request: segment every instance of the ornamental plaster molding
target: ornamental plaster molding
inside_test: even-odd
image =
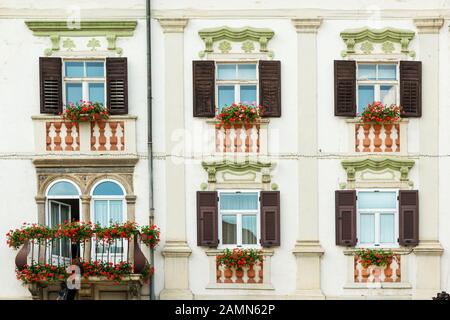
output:
[[[186,26],[188,22],[188,19],[180,18],[162,18],[158,20],[162,28],[164,33],[183,33]]]
[[[363,171],[368,171],[373,174],[378,172],[379,173],[384,173],[389,172],[388,170],[396,171],[400,173],[400,178],[398,179],[402,182],[409,183],[409,173],[410,169],[414,166],[414,160],[407,159],[385,158],[368,158],[364,159],[348,160],[343,160],[341,163],[347,174],[347,181],[350,183],[355,182],[356,178],[356,173]]]
[[[414,24],[416,25],[419,34],[434,34],[439,33],[440,28],[442,27],[444,23],[444,19],[440,18],[421,18],[417,19],[414,19]]]
[[[118,37],[132,37],[137,24],[136,20],[94,21],[81,21],[73,24],[67,21],[31,21],[25,21],[25,23],[35,36],[44,37],[49,37],[51,44],[50,48],[45,49],[44,54],[50,56],[56,51],[60,51],[60,44],[62,37],[66,37],[63,41],[63,47],[69,51],[73,51],[76,45],[72,37],[92,37],[89,43],[94,44],[93,50],[100,46],[100,42],[94,37],[104,37],[107,43],[106,50],[113,51],[121,56],[123,49],[116,46],[116,41]]]
[[[300,18],[296,18],[291,20],[293,24],[296,29],[297,33],[317,33],[318,29],[319,29],[322,23],[322,19],[310,19]]]
[[[245,53],[250,53],[256,48],[255,43],[259,44],[259,52],[263,53],[267,53],[269,57],[273,57],[273,52],[269,51],[267,47],[268,43],[273,37],[274,33],[271,29],[263,28],[255,28],[247,26],[240,28],[233,28],[225,26],[214,28],[208,28],[200,30],[199,33],[200,38],[205,42],[205,49],[198,54],[202,58],[209,53],[214,53],[215,44],[219,43],[217,48],[223,53],[229,53],[235,47],[231,44],[237,42],[242,44],[239,48]]]
[[[340,35],[346,45],[346,49],[341,52],[341,56],[345,57],[349,55],[357,53],[357,48],[355,48],[357,44],[361,44],[359,48],[362,54],[371,54],[374,49],[374,44],[379,44],[380,51],[385,54],[391,54],[395,51],[397,45],[400,52],[401,53],[411,57],[415,57],[415,52],[409,49],[409,45],[415,34],[413,31],[402,29],[389,28],[377,29],[370,29],[367,27],[354,29],[348,29],[341,32]]]

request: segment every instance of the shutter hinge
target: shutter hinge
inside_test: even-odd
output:
[[[358,196],[356,195],[355,199],[358,200]]]
[[[217,202],[219,202],[219,197],[217,197]]]
[[[399,196],[397,196],[397,200],[399,200]]]

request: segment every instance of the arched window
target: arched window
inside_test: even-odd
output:
[[[111,223],[122,222],[126,221],[125,198],[125,192],[122,186],[116,182],[111,180],[104,180],[95,185],[92,191],[92,209],[91,211],[94,223],[98,223],[102,226],[109,226]]]
[[[58,180],[49,185],[46,194],[46,224],[51,227],[55,227],[66,222],[74,220],[80,220],[80,190],[75,184],[68,180]],[[65,264],[70,263],[71,259],[75,257],[79,251],[78,247],[71,246],[70,241],[65,238],[60,239],[52,239],[50,245],[51,249],[47,253],[47,259],[51,259],[52,264]]]

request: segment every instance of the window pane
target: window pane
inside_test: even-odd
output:
[[[95,200],[94,203],[94,217],[95,217],[94,221],[95,223],[99,223],[101,226],[105,227],[109,225],[109,221],[107,212],[108,204],[106,200]]]
[[[238,64],[238,79],[243,80],[256,80],[256,64]]]
[[[387,105],[389,106],[392,104],[396,104],[396,87],[392,85],[381,85],[380,88],[380,99],[382,103]]]
[[[372,214],[361,214],[360,217],[360,243],[374,243],[375,239],[375,224],[374,215]]]
[[[110,200],[109,205],[110,203],[110,220],[114,223],[123,221],[122,211],[123,207],[123,204],[121,200]]]
[[[249,104],[256,103],[256,85],[251,85],[253,86],[240,86],[240,102]]]
[[[378,80],[396,80],[396,65],[394,64],[379,64],[378,67]]]
[[[102,83],[90,83],[88,84],[89,92],[89,101],[93,102],[97,102],[102,103],[103,106],[104,104],[104,92],[105,94],[104,88],[104,84]]]
[[[65,76],[68,77],[83,77],[84,75],[84,62],[65,62]]]
[[[361,80],[375,80],[376,78],[376,65],[374,64],[358,64],[358,79]]]
[[[396,192],[358,192],[358,208],[361,209],[395,209],[397,203]]]
[[[79,195],[78,191],[77,190],[74,185],[68,182],[64,181],[61,181],[56,183],[52,186],[48,192],[48,195],[55,196],[62,196]]]
[[[363,85],[359,85],[358,88],[358,113],[361,114],[365,108],[366,108],[369,103],[373,103],[374,99],[374,86]]]
[[[51,203],[50,201],[50,213],[51,211],[50,217],[51,221],[50,222],[50,227],[54,227],[61,223],[59,212],[59,204],[56,203],[52,201]]]
[[[96,186],[95,190],[93,191],[93,195],[109,195],[107,196],[116,195],[124,195],[124,194],[120,186],[116,183],[109,181],[105,181]]]
[[[236,64],[221,64],[217,65],[218,69],[218,79],[221,80],[231,80],[236,79]]]
[[[242,218],[242,243],[245,244],[257,244],[257,219],[256,215],[243,215]]]
[[[258,192],[253,193],[220,193],[220,210],[258,210]]]
[[[394,214],[381,214],[380,217],[380,243],[395,243],[395,218]]]
[[[235,102],[235,97],[234,86],[219,86],[218,89],[218,103],[219,109],[223,108],[226,105],[230,105]]]
[[[104,77],[104,63],[102,62],[86,62],[86,69],[87,77]]]
[[[82,84],[80,83],[66,83],[66,104],[70,103],[70,102],[74,103],[78,102],[83,99],[82,92]]]
[[[237,235],[236,216],[232,215],[225,215],[223,216],[222,217],[222,243],[225,244],[236,244],[237,242]]]

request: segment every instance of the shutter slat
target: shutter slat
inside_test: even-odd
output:
[[[109,110],[111,114],[128,114],[128,87],[127,62],[127,58],[106,58],[106,71],[107,93],[107,105]]]
[[[39,57],[40,81],[40,112],[42,113],[59,114],[62,110],[62,62],[61,58],[47,57]]]
[[[193,61],[193,117],[207,117],[211,118],[215,117],[215,62],[211,60],[204,60],[200,61]]]
[[[263,113],[262,117],[281,117],[281,65],[280,61],[270,60],[260,60],[259,63],[259,104],[264,107]]]
[[[349,116],[351,117],[356,116],[356,61],[340,60],[335,60],[334,65],[335,103],[334,110],[335,116]]]
[[[419,207],[418,190],[400,190],[399,195],[399,241],[400,245],[407,246],[416,246],[419,242]]]
[[[336,245],[343,246],[355,246],[357,242],[356,235],[356,190],[336,190],[335,193],[335,213],[336,235]]]
[[[422,66],[420,61],[400,61],[400,104],[402,107],[402,116],[407,117],[421,117],[422,109],[421,93],[422,77]]]
[[[217,247],[218,243],[218,203],[217,199],[218,195],[216,191],[197,191],[197,242],[198,246]]]
[[[260,207],[261,215],[260,219],[261,227],[261,239],[260,241],[262,246],[265,247],[280,246],[280,191],[262,191],[260,195],[261,199],[260,201],[261,203]]]

